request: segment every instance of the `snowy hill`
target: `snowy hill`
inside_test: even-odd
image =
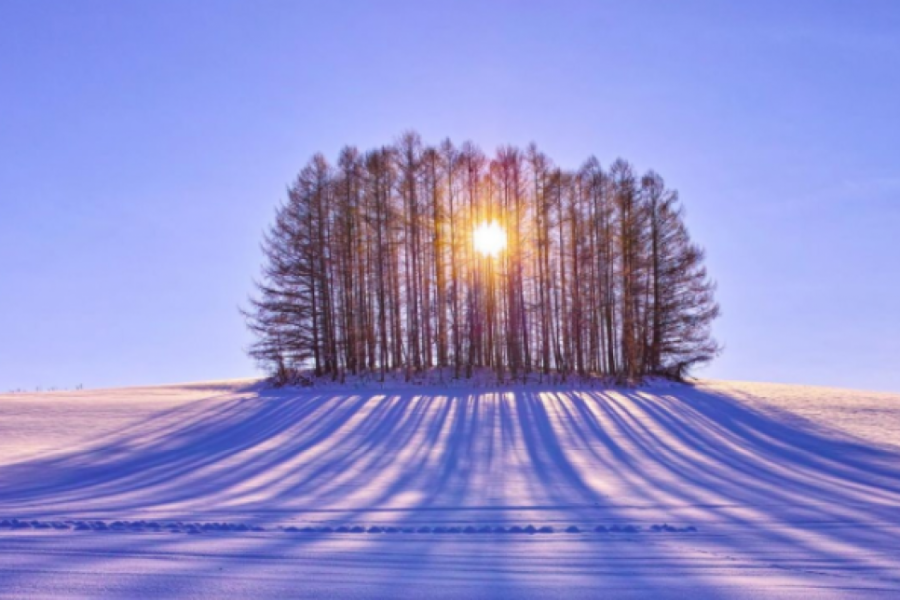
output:
[[[592,598],[601,590],[616,597],[889,597],[900,594],[900,395],[784,385],[717,382],[654,385],[639,389],[528,385],[503,388],[331,386],[319,389],[269,389],[254,380],[172,386],[0,396],[0,597],[40,596],[111,597],[381,597]]]

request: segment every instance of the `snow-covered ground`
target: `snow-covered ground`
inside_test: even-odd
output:
[[[465,385],[332,386],[273,390],[251,380],[174,386],[0,396],[0,597],[167,598],[273,597],[432,598],[827,598],[900,596],[900,395],[783,385],[704,381],[692,386],[661,383],[638,389],[536,384],[503,388]]]

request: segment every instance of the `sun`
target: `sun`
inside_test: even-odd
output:
[[[507,241],[506,233],[503,229],[497,222],[493,221],[480,223],[474,230],[474,246],[476,250],[484,256],[495,257],[506,247]]]

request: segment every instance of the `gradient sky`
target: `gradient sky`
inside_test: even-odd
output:
[[[316,150],[333,158],[345,143],[368,149],[415,127],[428,141],[472,139],[490,153],[500,144],[535,142],[559,164],[573,169],[592,153],[606,166],[621,155],[642,170],[654,168],[682,195],[693,237],[706,248],[724,312],[714,331],[727,350],[700,376],[900,390],[900,1],[696,2],[407,2],[46,1],[0,0],[0,392],[15,388],[134,385],[249,376],[257,372],[243,352],[250,340],[238,312],[260,267],[259,241],[289,181]]]

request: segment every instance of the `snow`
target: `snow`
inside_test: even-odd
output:
[[[356,382],[274,390],[254,380],[89,391],[0,395],[0,597],[121,598],[318,597],[355,598],[595,598],[601,595],[631,598],[886,598],[900,596],[900,395],[788,385],[701,381],[692,386],[659,382],[639,388],[615,388],[593,382],[491,386],[479,381],[437,384],[432,380],[383,384]]]

